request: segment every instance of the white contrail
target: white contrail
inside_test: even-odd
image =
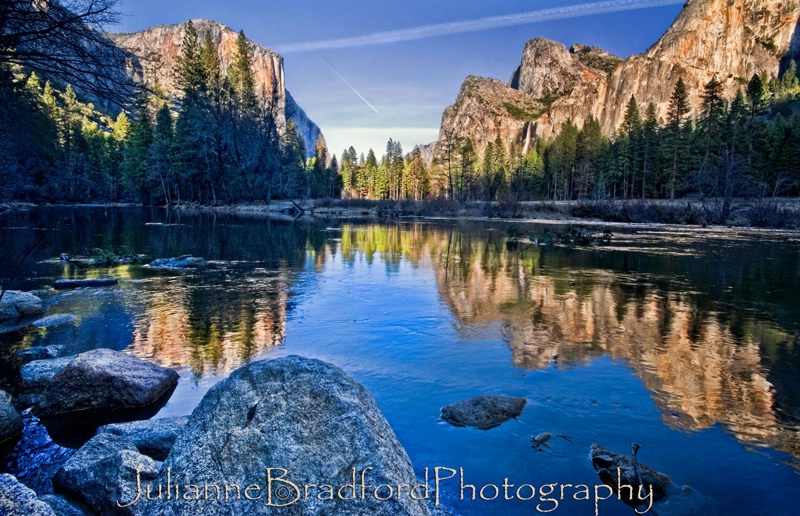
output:
[[[687,0],[612,0],[607,1],[573,5],[562,7],[456,22],[428,25],[355,37],[321,41],[289,44],[275,47],[276,52],[285,53],[357,47],[421,39],[451,34],[470,32],[545,21],[578,17],[590,15],[671,5],[682,4]]]
[[[377,109],[364,98],[356,89],[325,61],[320,55],[315,52],[315,54],[325,66],[329,69],[360,98],[363,102],[371,108],[376,114],[380,114]]]

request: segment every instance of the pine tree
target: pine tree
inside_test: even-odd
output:
[[[671,145],[672,162],[670,182],[669,181],[670,200],[674,200],[678,181],[680,177],[683,166],[683,159],[686,148],[686,138],[683,125],[685,117],[689,113],[688,94],[685,84],[682,78],[679,79],[670,98],[670,103],[668,113],[668,123],[667,127]]]
[[[254,115],[257,108],[257,100],[255,92],[255,83],[252,68],[252,62],[250,45],[243,31],[240,31],[236,42],[236,47],[232,62],[228,71],[228,78],[231,84],[242,113]]]
[[[203,71],[203,66],[200,59],[200,48],[198,35],[192,21],[187,22],[182,42],[181,53],[178,58],[175,73],[178,85],[182,90],[185,99],[196,95],[204,89],[205,81]]]
[[[158,183],[161,187],[165,203],[170,205],[171,201],[170,190],[174,181],[171,177],[171,149],[173,137],[173,124],[171,112],[167,104],[163,103],[156,116],[156,122],[154,131],[153,140],[149,149],[149,163],[150,181]]]
[[[763,110],[766,104],[766,89],[762,80],[758,74],[754,74],[747,86],[746,93],[747,98],[750,104],[751,112],[751,118],[753,118]]]

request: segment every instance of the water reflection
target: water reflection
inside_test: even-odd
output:
[[[25,332],[13,345],[65,343],[65,354],[101,346],[114,347],[173,368],[189,368],[195,378],[223,375],[284,342],[296,292],[314,296],[314,277],[323,276],[334,255],[348,268],[362,263],[385,268],[386,277],[399,276],[402,264],[433,271],[438,292],[461,339],[501,338],[510,346],[512,364],[518,369],[574,368],[604,353],[628,362],[652,394],[668,426],[690,432],[721,423],[741,441],[752,446],[771,446],[800,458],[800,394],[798,336],[800,276],[796,259],[800,244],[779,233],[712,231],[648,230],[618,231],[611,249],[551,248],[507,245],[504,225],[431,223],[366,224],[333,222],[286,221],[208,214],[126,210],[42,211],[5,217],[2,227],[50,228],[48,240],[36,254],[39,261],[70,249],[96,247],[163,257],[190,254],[221,262],[204,271],[165,272],[134,265],[106,271],[124,279],[117,289],[54,295],[50,312],[76,313],[76,324]],[[101,273],[58,264],[35,263],[13,287],[38,288],[60,277],[85,277]],[[0,230],[0,247],[14,250],[0,258],[0,277],[6,277],[37,238],[35,231]],[[347,327],[330,329],[344,338]]]
[[[421,266],[434,266],[440,295],[454,315],[463,339],[482,334],[482,330],[500,332],[511,348],[513,365],[522,369],[575,366],[604,353],[628,361],[654,396],[668,426],[693,431],[722,423],[741,441],[757,446],[773,446],[800,458],[796,394],[777,392],[775,380],[785,379],[789,372],[770,369],[770,354],[783,356],[797,348],[797,329],[769,315],[769,292],[791,279],[764,271],[763,294],[749,300],[731,293],[731,284],[716,280],[726,274],[743,291],[752,292],[733,271],[723,270],[699,279],[691,267],[719,251],[702,238],[685,236],[669,240],[669,234],[658,239],[623,236],[617,240],[615,251],[507,246],[503,232],[457,228],[436,228],[423,223],[391,226],[343,227],[338,241],[330,244],[330,253],[340,252],[349,262],[361,257],[370,263],[377,255],[390,270],[403,259]],[[796,249],[781,249],[780,243],[739,238],[739,245],[725,240],[731,262],[744,269],[773,262],[777,268],[786,267]],[[617,256],[618,267],[606,268],[610,253],[627,253],[619,241],[629,241],[642,253],[649,241],[658,250],[642,262],[641,257]],[[783,382],[782,389],[797,388],[796,382]],[[777,313],[794,308],[778,304]],[[748,259],[759,259],[759,265],[741,262]],[[765,256],[765,245],[777,247]],[[676,271],[674,276],[666,276],[664,269]],[[663,267],[652,271],[652,262]],[[793,402],[781,404],[779,397]]]

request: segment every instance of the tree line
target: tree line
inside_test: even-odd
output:
[[[418,148],[404,157],[399,143],[390,139],[384,156],[379,162],[371,148],[366,157],[351,147],[342,153],[341,170],[344,197],[375,199],[406,199],[447,198],[462,201],[502,201],[602,199],[671,199],[691,195],[728,201],[745,196],[771,197],[800,194],[800,93],[796,63],[792,61],[779,79],[755,74],[730,100],[723,95],[723,83],[714,76],[699,94],[703,102],[698,117],[690,117],[689,92],[683,80],[679,79],[671,96],[666,120],[657,118],[655,105],[649,102],[643,110],[634,95],[624,107],[624,123],[612,138],[604,136],[599,121],[591,117],[580,127],[569,121],[554,139],[536,139],[528,150],[515,143],[501,141],[500,137],[489,143],[481,156],[471,139],[443,135],[437,158],[427,167]]]
[[[307,160],[303,140],[294,123],[275,111],[278,99],[256,95],[249,42],[240,32],[231,64],[225,71],[209,34],[201,35],[188,22],[175,73],[180,92],[172,97],[157,89],[142,91],[128,104],[120,99],[136,89],[109,69],[118,69],[124,56],[96,28],[113,20],[115,0],[73,0],[68,11],[55,0],[4,4],[0,28],[0,198],[33,201],[101,202],[126,200],[158,205],[189,203],[214,204],[247,201],[268,202],[275,198],[327,198],[412,200],[439,199],[513,202],[542,199],[674,199],[689,195],[723,200],[723,212],[734,198],[746,196],[771,197],[800,194],[800,94],[796,63],[790,60],[780,77],[752,76],[731,100],[723,95],[723,85],[716,76],[703,88],[701,113],[691,118],[686,84],[680,79],[673,90],[666,119],[658,119],[653,103],[643,104],[632,96],[624,109],[624,125],[611,137],[604,136],[598,121],[590,117],[580,127],[569,121],[554,139],[536,139],[528,148],[496,138],[479,154],[473,141],[444,134],[437,158],[428,164],[420,147],[405,155],[400,142],[390,139],[380,159],[371,148],[365,156],[351,147],[330,159],[322,139],[315,142],[315,156]],[[104,100],[102,110],[80,99],[87,94]],[[113,120],[107,113],[114,102],[125,107]]]
[[[0,190],[0,197],[19,200],[85,202],[126,200],[158,205],[188,203],[217,204],[238,201],[269,201],[273,198],[339,196],[340,183],[337,172],[329,168],[323,140],[317,142],[315,157],[307,161],[304,140],[292,120],[279,127],[276,98],[262,98],[256,94],[250,45],[243,32],[239,34],[232,62],[226,71],[221,70],[217,49],[208,33],[202,39],[189,21],[182,43],[181,52],[174,72],[180,90],[177,97],[168,97],[159,90],[141,92],[128,110],[123,111],[113,120],[89,103],[82,102],[70,84],[61,89],[41,79],[32,69],[9,62],[0,67],[0,113],[2,120],[0,163],[4,178]]]

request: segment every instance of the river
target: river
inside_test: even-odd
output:
[[[341,367],[371,392],[421,476],[435,467],[464,468],[464,481],[475,486],[511,484],[598,484],[588,453],[593,442],[627,455],[633,442],[641,444],[639,459],[710,501],[719,514],[795,514],[800,482],[800,233],[687,227],[614,227],[610,244],[589,247],[507,244],[508,222],[418,221],[277,220],[265,216],[143,208],[46,207],[0,215],[0,276],[6,283],[27,253],[44,238],[9,285],[16,290],[45,289],[57,279],[113,275],[121,280],[117,287],[44,294],[51,313],[71,313],[78,318],[72,323],[0,336],[0,355],[30,346],[61,344],[65,355],[105,346],[175,369],[182,375],[175,393],[157,417],[189,414],[210,387],[247,362],[295,354],[327,360]],[[528,404],[520,417],[488,431],[453,427],[439,420],[441,406],[482,393],[525,397]],[[52,259],[85,248],[163,257],[191,254],[213,261],[207,269],[167,272],[139,265],[86,269]],[[443,498],[461,514],[532,514],[540,501],[502,500],[471,500],[455,480],[444,485]],[[544,431],[571,436],[539,452],[530,447],[530,436]],[[594,514],[591,502],[560,499],[555,514]],[[600,501],[600,514],[630,514],[632,510],[617,500]],[[539,236],[563,226],[516,224],[518,232]]]

